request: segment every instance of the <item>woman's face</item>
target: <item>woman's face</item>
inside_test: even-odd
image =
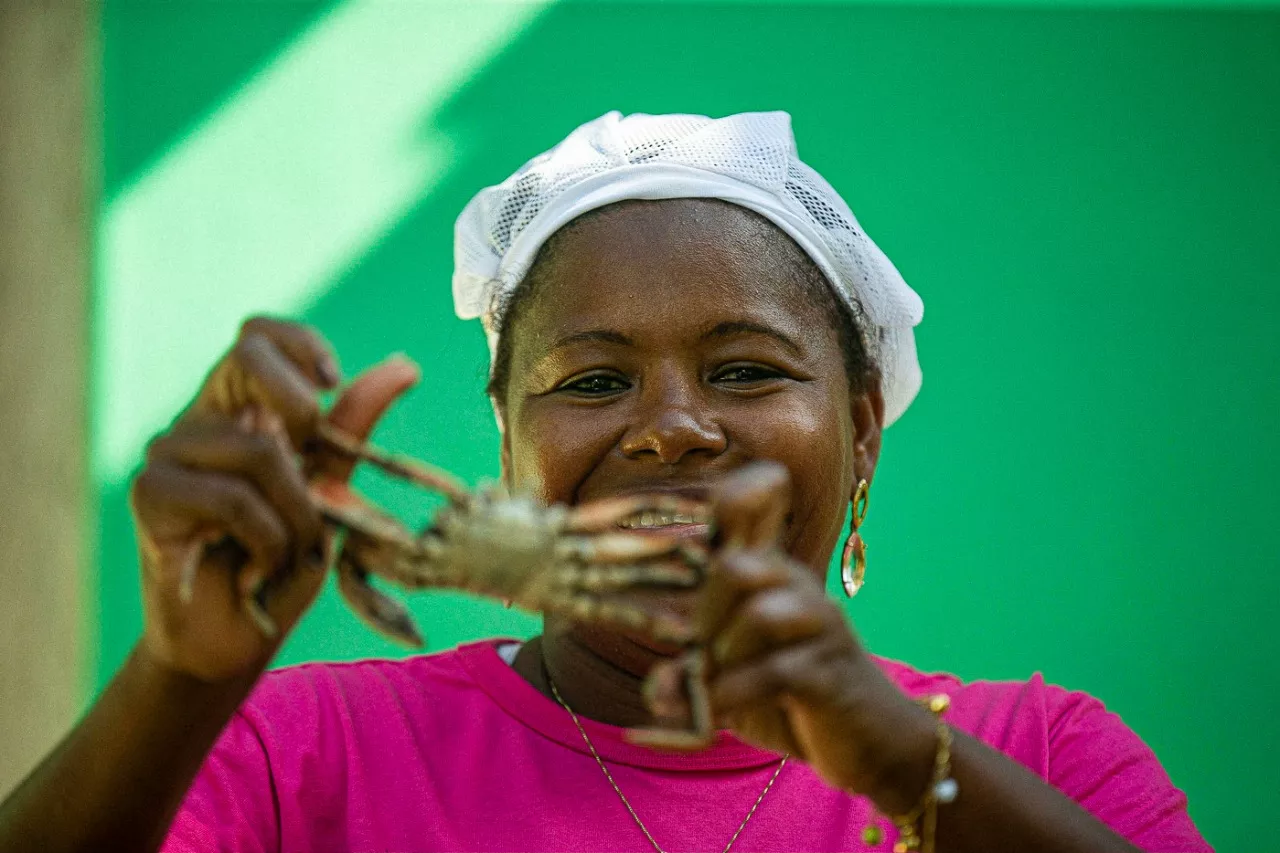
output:
[[[878,453],[883,405],[878,391],[852,395],[834,322],[804,292],[800,249],[770,223],[740,208],[714,200],[622,202],[556,234],[553,250],[537,264],[538,282],[513,327],[510,379],[504,401],[503,466],[509,484],[549,502],[575,504],[609,496],[678,491],[698,500],[719,475],[753,460],[766,459],[783,463],[792,478],[792,503],[782,544],[792,556],[824,575],[857,478],[871,479]]]

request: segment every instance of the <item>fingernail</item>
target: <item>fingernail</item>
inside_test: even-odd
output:
[[[268,409],[260,410],[260,414],[257,419],[256,430],[276,440],[286,452],[292,451],[292,446],[290,442],[287,428],[284,419],[274,411]]]
[[[182,560],[179,573],[179,599],[184,604],[188,604],[194,599],[194,586],[200,561],[204,553],[206,543],[204,539],[198,539],[187,547]]]
[[[237,415],[236,419],[236,423],[239,428],[244,431],[254,431],[258,419],[257,408],[254,404],[249,404],[242,408]]]
[[[269,639],[275,639],[279,634],[279,628],[256,597],[245,599],[244,605],[246,611],[263,636]]]
[[[191,603],[194,597],[194,570],[186,570],[185,568],[181,575],[178,589],[180,602],[185,605]]]
[[[260,571],[254,571],[243,577],[240,583],[242,594],[248,597],[256,598],[265,584],[266,579]]]
[[[415,361],[402,351],[398,351],[388,356],[383,363],[388,364],[404,365],[412,369],[416,378],[420,378],[421,374],[421,368]]]
[[[652,631],[655,637],[661,641],[682,645],[692,642],[696,636],[693,627],[681,621],[673,619],[660,618],[654,622]]]
[[[727,657],[730,650],[729,646],[729,642],[726,637],[722,635],[721,637],[717,638],[712,647],[712,658],[717,663],[721,663]]]
[[[341,382],[341,373],[336,361],[332,355],[326,354],[320,358],[318,365],[318,371],[321,379],[327,388],[334,388]]]

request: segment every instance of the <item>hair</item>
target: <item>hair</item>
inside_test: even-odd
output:
[[[760,245],[773,261],[785,267],[806,298],[828,318],[832,329],[836,332],[850,389],[857,394],[864,393],[872,383],[878,382],[878,369],[868,354],[862,333],[852,311],[837,296],[833,286],[813,259],[787,234],[766,218],[752,210],[717,199],[703,199],[732,207],[747,214],[760,230]],[[510,378],[514,331],[541,284],[555,267],[563,247],[564,238],[581,226],[630,201],[624,200],[586,212],[559,229],[541,246],[525,276],[515,288],[495,301],[490,314],[494,319],[497,341],[487,392],[498,407],[504,406]]]

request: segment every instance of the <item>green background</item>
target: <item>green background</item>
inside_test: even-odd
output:
[[[1220,849],[1277,849],[1264,803],[1276,780],[1278,546],[1280,306],[1280,12],[1264,9],[745,3],[551,3],[423,118],[423,134],[444,132],[457,141],[442,175],[295,313],[333,341],[348,373],[401,349],[424,365],[424,380],[379,429],[379,443],[432,460],[472,480],[497,475],[496,434],[482,389],[487,361],[479,327],[453,318],[450,292],[452,221],[470,196],[605,110],[721,114],[761,108],[791,111],[802,157],[831,181],[927,304],[918,339],[925,380],[919,400],[888,434],[865,533],[870,546],[869,584],[848,611],[873,652],[971,678],[1024,679],[1032,673],[1100,697],[1153,747],[1189,801],[1200,830]],[[119,2],[103,6],[103,213],[340,3]],[[140,630],[137,564],[125,498],[128,472],[98,471],[97,646],[88,665],[96,690],[118,666]],[[435,650],[482,636],[536,632],[537,621],[463,596],[430,593],[411,603]],[[403,654],[356,623],[330,589],[287,645],[282,662]],[[368,478],[361,485],[413,518],[428,504]],[[183,281],[154,281],[157,298],[217,301],[218,292],[182,292]],[[127,332],[143,341],[164,316],[139,312]],[[94,372],[100,387],[121,368],[100,348]],[[166,213],[152,211],[148,233],[165,241]],[[104,304],[118,281],[101,275],[97,299]],[[199,370],[182,379],[184,395],[198,386]],[[424,58],[432,53],[432,32],[421,32]],[[403,14],[403,4],[384,2],[385,15]],[[235,326],[214,331],[229,344]]]

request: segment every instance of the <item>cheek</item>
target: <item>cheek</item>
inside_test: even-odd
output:
[[[834,387],[810,388],[800,399],[793,397],[766,411],[757,409],[740,421],[740,433],[752,456],[772,459],[786,466],[792,477],[792,541],[788,544],[793,556],[825,571],[826,562],[844,521],[844,510],[849,496],[852,465],[852,432],[847,395]]]
[[[839,395],[827,392],[824,388],[815,388],[800,397],[789,395],[766,407],[754,406],[739,419],[738,432],[760,454],[787,464],[793,476],[810,488],[822,485],[832,488],[837,487],[841,471],[849,467],[851,455],[851,430],[846,402],[843,406],[838,402]]]
[[[594,411],[588,415],[533,401],[516,410],[508,427],[510,439],[512,489],[531,494],[545,503],[575,504],[578,487],[615,444],[616,432],[608,419],[600,417]]]

